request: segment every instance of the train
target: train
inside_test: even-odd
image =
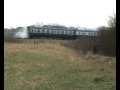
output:
[[[71,29],[60,28],[46,27],[41,27],[31,26],[27,26],[27,27],[29,38],[35,38],[33,39],[37,38],[36,39],[44,37],[45,38],[61,39],[75,39],[79,38],[84,37],[96,38],[98,35],[97,31],[93,30],[95,31],[91,30],[85,30]]]

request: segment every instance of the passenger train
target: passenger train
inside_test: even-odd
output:
[[[29,38],[41,38],[42,37],[49,38],[64,39],[76,39],[82,37],[93,37],[93,38],[98,36],[97,31],[83,30],[70,29],[58,28],[44,27],[38,27],[32,26],[28,26],[27,28],[28,30]]]

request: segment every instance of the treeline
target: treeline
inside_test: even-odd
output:
[[[68,30],[95,30],[93,29],[84,27],[76,26],[78,27],[72,26],[66,26],[55,23],[48,24],[44,25],[42,22],[42,24],[38,23],[34,25],[29,25],[35,27],[40,27],[53,28],[60,28]]]
[[[99,42],[99,49],[101,52],[101,54],[111,56],[116,56],[116,14],[113,14],[113,16],[109,16],[108,25],[108,27],[102,26],[98,28],[98,32],[99,36],[98,38]]]
[[[7,29],[9,28],[4,28],[4,41],[6,39],[10,39],[15,38],[16,33],[22,31],[20,30],[24,27],[18,27],[16,28],[11,28]]]

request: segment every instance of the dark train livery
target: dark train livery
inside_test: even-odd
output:
[[[94,38],[98,36],[97,31],[83,30],[74,30],[76,29],[72,30],[74,29],[70,30],[72,29],[57,28],[42,27],[29,26],[28,25],[27,30],[28,28],[29,38],[42,38],[40,37],[50,38],[65,39],[76,39],[82,37],[93,37]]]

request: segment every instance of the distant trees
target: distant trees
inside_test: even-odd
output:
[[[116,16],[114,13],[113,16],[109,16],[108,25],[108,27],[102,26],[98,28],[99,36],[99,46],[102,54],[110,56],[116,56]]]
[[[9,29],[5,28],[4,31],[4,40],[6,40],[15,38],[16,33],[19,32],[20,32],[20,30],[24,27],[18,27],[16,28],[11,28]]]
[[[43,27],[56,28],[68,29],[75,30],[73,29],[78,30],[79,30],[82,28],[78,26],[79,27],[69,26],[69,27],[55,23],[44,24],[41,22],[42,23],[37,22],[36,24],[32,25],[29,26],[38,27]],[[82,29],[82,30],[86,30],[84,29],[88,30],[89,29],[83,28]]]
[[[81,50],[84,55],[89,51],[92,51],[92,40],[89,38],[83,38],[76,40],[76,44],[80,44],[78,45],[75,46],[80,50]]]
[[[7,39],[12,38],[13,38],[14,35],[16,31],[14,28],[10,28],[12,29],[4,29],[4,39],[9,38]]]

